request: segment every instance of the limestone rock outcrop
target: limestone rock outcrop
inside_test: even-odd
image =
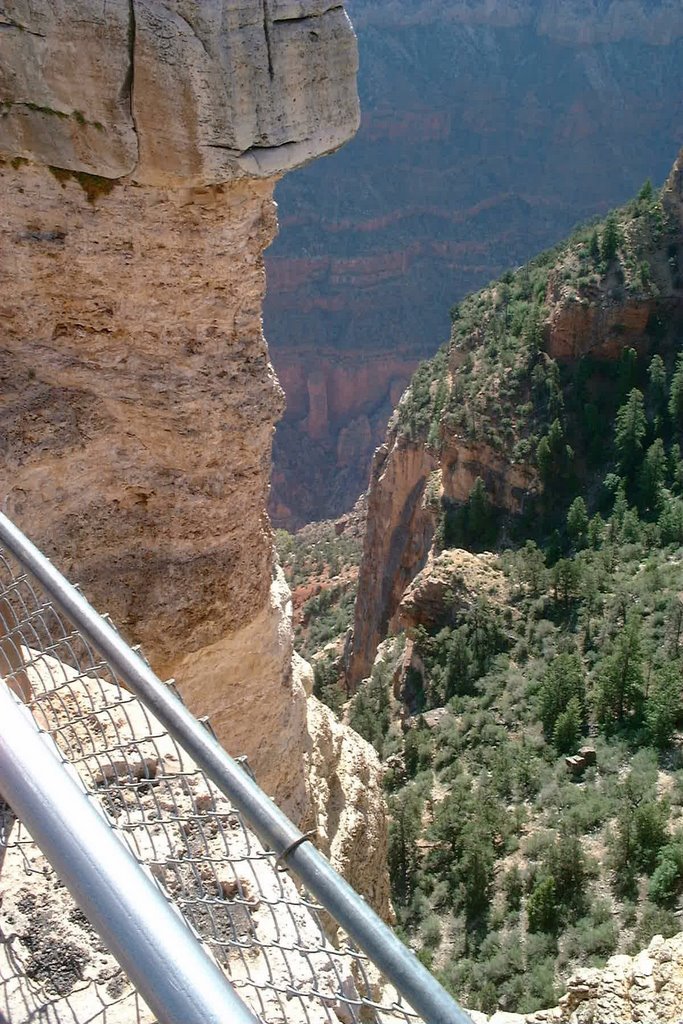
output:
[[[484,599],[494,604],[506,604],[509,594],[509,587],[505,575],[495,566],[496,556],[488,553],[476,554],[460,549],[448,549],[436,555],[430,554],[426,565],[409,584],[401,600],[394,618],[389,626],[390,631],[407,630],[418,625],[434,630],[457,621],[462,615],[473,608],[479,599]]]
[[[423,443],[410,441],[393,429],[388,434],[387,441],[375,454],[367,502],[367,526],[360,570],[354,621],[353,649],[347,671],[347,683],[352,687],[370,673],[379,642],[384,639],[390,620],[395,613],[407,585],[425,563],[433,537],[436,523],[434,513],[424,500],[428,476],[436,466],[435,456]]]
[[[668,940],[656,935],[647,949],[634,956],[618,955],[611,957],[604,968],[588,968],[578,971],[568,980],[567,991],[557,1007],[525,1015],[500,1011],[491,1016],[470,1010],[473,1024],[678,1024],[683,1014],[683,932]]]
[[[632,957],[621,955],[611,957],[604,969],[584,969],[569,979],[566,994],[560,1002],[559,1013],[545,1019],[577,1024],[601,1024],[606,1021],[622,1024],[653,1021],[659,1024],[672,1024],[679,1021],[683,1012],[683,932],[668,940],[656,935],[647,949]]]
[[[0,288],[3,363],[0,414],[4,460],[0,477],[5,509],[120,627],[142,645],[159,674],[177,677],[196,712],[217,714],[240,694],[246,698],[252,684],[257,703],[271,691],[273,714],[288,716],[303,729],[303,712],[294,713],[289,676],[286,601],[271,599],[271,536],[265,514],[273,423],[282,409],[281,391],[270,366],[259,318],[264,285],[262,252],[275,230],[271,182],[244,182],[193,189],[160,189],[123,182],[91,201],[77,178],[57,178],[44,167],[5,164],[0,170],[3,272]],[[242,748],[267,775],[268,754],[255,735]],[[245,725],[233,715],[220,737],[241,742]],[[248,683],[256,663],[263,665],[262,685]],[[254,646],[256,637],[265,637],[261,662]],[[232,654],[226,637],[236,638]]]
[[[359,124],[355,79],[357,64],[355,37],[342,5],[332,0],[260,0],[117,0],[102,6],[87,0],[28,3],[23,0],[8,0],[0,16],[0,151],[63,168],[113,178],[128,176],[143,184],[186,186],[224,182],[241,176],[266,177],[299,165],[344,143]]]
[[[291,604],[288,589],[275,565],[267,510],[273,426],[283,411],[282,392],[271,366],[260,319],[265,286],[263,252],[277,231],[273,187],[280,173],[335,148],[352,135],[358,123],[356,39],[342,5],[330,0],[165,0],[79,0],[75,3],[11,0],[0,11],[0,489],[4,509],[131,641],[139,643],[161,677],[173,677],[194,713],[210,716],[217,735],[231,753],[247,755],[260,783],[300,823],[324,807],[307,782],[305,755],[325,774],[307,723],[305,687],[292,666]],[[324,832],[332,854],[353,877],[359,814],[351,811],[326,820]],[[379,767],[366,757],[366,803],[374,797],[378,837],[383,819]],[[350,774],[329,766],[339,794],[355,784]],[[386,880],[366,883],[387,913]],[[351,809],[359,796],[339,797]]]
[[[311,821],[316,830],[316,845],[386,921],[393,919],[387,870],[387,830],[382,787],[382,770],[375,749],[352,730],[339,723],[326,705],[311,697],[308,702],[308,729],[312,741],[307,760],[307,770],[313,804]]]

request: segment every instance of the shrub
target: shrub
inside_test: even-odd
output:
[[[551,876],[547,876],[535,886],[527,902],[528,930],[533,933],[539,931],[553,933],[559,928],[560,920],[555,881]]]

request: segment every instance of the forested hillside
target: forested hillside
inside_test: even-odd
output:
[[[390,637],[381,646],[371,675],[345,707],[350,723],[380,751],[392,817],[390,854],[393,895],[401,926],[420,954],[465,1004],[474,1008],[528,1011],[554,1004],[572,967],[603,963],[614,951],[635,952],[657,934],[680,930],[683,895],[683,318],[681,162],[661,195],[647,182],[631,203],[452,309],[452,340],[436,358],[421,367],[398,408],[387,445],[399,454],[427,448],[437,468],[423,482],[422,503],[434,524],[432,552],[387,615]],[[341,645],[317,663],[317,692],[339,708],[347,695],[342,684],[345,656]],[[373,491],[359,584],[361,599],[371,558]]]

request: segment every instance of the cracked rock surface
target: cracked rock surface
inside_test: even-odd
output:
[[[342,4],[323,0],[113,0],[104,5],[91,0],[10,0],[0,7],[0,155],[33,160],[74,171],[112,178],[130,176],[138,183],[169,186],[204,185],[246,176],[265,177],[285,171],[340,146],[357,130],[359,115],[356,89],[357,49],[352,28]]]

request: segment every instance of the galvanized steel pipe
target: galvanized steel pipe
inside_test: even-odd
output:
[[[227,980],[182,920],[59,760],[50,738],[39,733],[30,713],[19,704],[4,682],[0,682],[0,794],[22,821],[75,900],[161,1024],[258,1024],[258,1020],[238,997]]]
[[[471,1020],[429,972],[312,845],[300,831],[250,778],[119,635],[4,514],[0,513],[0,540],[40,583],[56,604],[106,659],[126,684],[241,813],[267,848],[271,850],[298,875],[310,892],[377,966],[427,1024],[472,1024]]]

